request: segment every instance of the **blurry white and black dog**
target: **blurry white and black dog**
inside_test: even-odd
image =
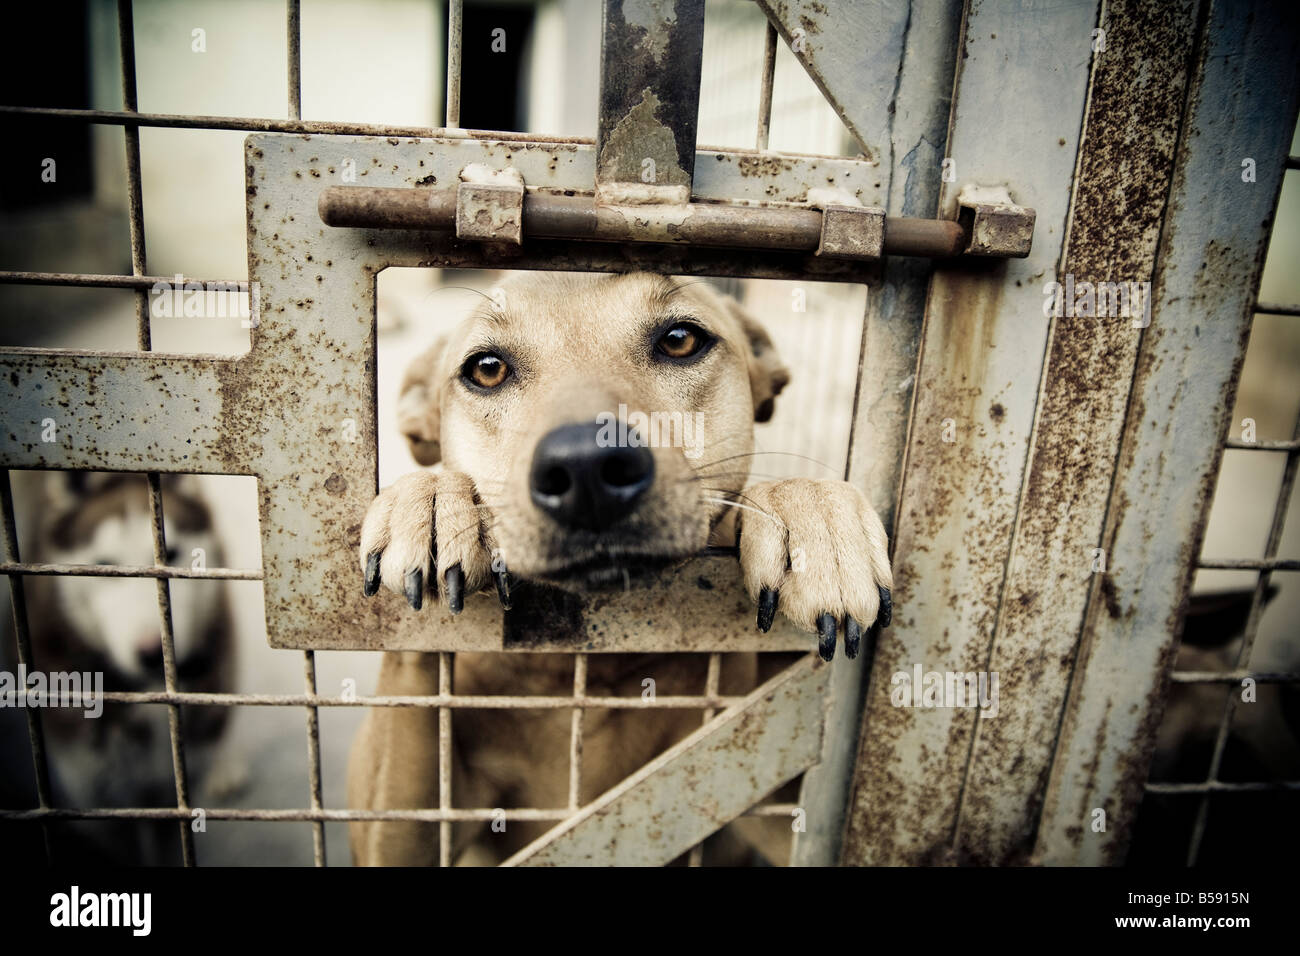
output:
[[[35,671],[45,674],[92,675],[103,691],[150,691],[164,688],[162,635],[156,581],[144,577],[29,576],[24,581]],[[46,707],[41,708],[54,802],[59,807],[175,807],[176,797],[166,708],[160,705],[110,704],[98,708]],[[22,555],[26,561],[55,564],[153,566],[154,561],[148,488],[144,475],[71,472],[13,474],[19,516],[31,519],[23,529]],[[224,582],[173,579],[169,586],[178,682],[181,691],[216,692],[230,690],[234,663],[232,633]],[[175,822],[89,822],[52,827],[57,860],[136,864],[180,862]],[[164,476],[162,482],[167,566],[221,565],[221,550],[209,510],[191,476]],[[9,784],[0,784],[0,804],[33,806],[31,760],[22,719],[10,708],[0,740],[0,765]],[[192,786],[205,774],[223,730],[228,707],[182,708],[188,771]],[[6,671],[15,672],[12,635],[0,655]]]

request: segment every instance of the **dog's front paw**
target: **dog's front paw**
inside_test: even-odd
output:
[[[821,657],[829,662],[834,656],[838,625],[843,627],[846,657],[858,656],[864,630],[869,632],[869,652],[881,628],[890,623],[892,576],[888,556],[888,539],[880,519],[863,495],[848,482],[799,478],[760,484],[744,490],[748,504],[739,511],[740,560],[746,588],[758,605],[758,628],[767,632],[778,609],[798,627],[819,633]]]
[[[441,592],[452,614],[461,612],[465,593],[475,592],[495,579],[502,605],[509,608],[509,583],[504,571],[494,575],[485,511],[478,500],[472,480],[462,473],[448,472],[434,473],[421,471],[405,475],[380,493],[369,508],[362,526],[360,553],[365,595],[372,596],[382,586],[405,596],[413,609],[420,610],[427,595],[436,600]]]

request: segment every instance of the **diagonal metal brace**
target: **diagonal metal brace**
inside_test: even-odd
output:
[[[831,669],[810,653],[691,735],[513,856],[503,865],[663,865],[681,855],[820,759],[825,713],[823,700]]]

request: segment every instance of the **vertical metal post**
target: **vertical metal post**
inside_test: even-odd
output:
[[[158,578],[156,584],[161,630],[165,689],[170,695],[178,691],[177,666],[174,643],[174,634],[169,581],[165,578]],[[180,705],[170,702],[167,706],[177,804],[179,809],[190,810],[188,782],[184,750],[183,722]],[[155,471],[147,474],[148,479],[155,566],[166,566],[166,549],[160,477]],[[195,850],[190,821],[187,816],[179,821],[184,866],[195,866]]]
[[[461,123],[460,116],[460,103],[462,60],[462,42],[463,0],[450,0],[448,10],[446,81],[446,105],[444,125],[447,128],[459,128]]]
[[[44,810],[52,806],[52,800],[42,721],[38,707],[24,707],[28,728],[39,806]],[[24,582],[21,575],[10,573],[9,579],[16,643],[17,663],[24,672],[30,673],[35,671],[26,607]],[[17,564],[20,559],[9,473],[8,468],[0,469],[0,524],[2,524],[4,561]],[[43,820],[41,824],[48,865],[54,863],[49,825]]]
[[[769,21],[766,28],[765,47],[758,113],[758,124],[756,142],[756,148],[760,151],[768,149],[778,33],[775,26]]]
[[[450,707],[439,707],[439,738],[438,763],[439,807],[444,813],[451,808],[452,792],[452,713]],[[453,828],[450,820],[445,818],[439,821],[439,867],[451,867],[453,859]],[[452,694],[452,657],[450,653],[443,652],[438,654],[438,694],[445,699]]]
[[[131,248],[132,274],[138,276],[146,275],[146,255],[142,201],[141,168],[138,126],[125,124],[123,128],[126,153],[129,223]],[[130,113],[138,112],[138,106],[133,28],[132,0],[119,0],[118,7],[120,55],[122,75],[123,110]],[[139,288],[135,293],[137,321],[137,347],[142,351],[151,350],[151,332],[147,291]]]
[[[704,0],[604,0],[597,148],[596,201],[615,204],[660,202],[684,203],[690,200],[695,157],[704,21]]]
[[[288,114],[290,119],[301,119],[301,109],[300,0],[287,0],[287,54],[288,76]]]
[[[569,807],[573,811],[581,806],[582,765],[584,737],[584,707],[574,706],[571,716]],[[574,658],[574,675],[573,690],[575,702],[587,696],[587,683],[588,658],[586,654],[576,654]]]
[[[306,708],[307,724],[310,796],[311,808],[318,811],[323,808],[318,707],[310,706]],[[312,824],[314,856],[314,864],[320,868],[326,865],[324,820],[314,820]],[[314,651],[308,650],[304,652],[305,692],[312,697],[317,694],[316,672]]]

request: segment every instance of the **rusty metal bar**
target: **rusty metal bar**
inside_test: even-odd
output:
[[[603,5],[596,175],[596,194],[607,202],[685,202],[690,198],[695,162],[704,23],[704,0],[605,0]]]
[[[1267,441],[1247,442],[1237,439],[1230,439],[1225,442],[1225,448],[1254,451],[1270,451],[1274,452],[1283,451],[1292,452],[1300,450],[1300,441]]]
[[[765,46],[758,112],[758,123],[756,141],[756,148],[760,151],[768,150],[769,140],[773,89],[778,34],[775,26],[769,21],[766,27]]]
[[[575,810],[581,806],[582,763],[584,739],[584,708],[574,707],[571,714],[569,797],[569,807]],[[574,654],[573,696],[576,701],[586,696],[588,665],[588,657],[585,653]]]
[[[128,577],[172,579],[261,580],[264,576],[262,569],[254,569],[162,567],[107,565],[83,565],[52,563],[27,563],[6,561],[0,563],[0,573],[14,575],[62,575],[92,577]]]
[[[452,791],[452,727],[451,710],[444,706],[439,709],[438,775],[439,793],[439,808],[445,814],[451,809]],[[439,867],[450,867],[452,863],[452,845],[453,837],[451,820],[444,817],[439,826]],[[452,696],[452,655],[443,651],[438,656],[439,696],[446,697]]]
[[[300,43],[301,39],[300,20],[300,0],[286,0],[287,25],[288,111],[290,119],[297,120],[301,119],[301,66]]]
[[[319,726],[319,716],[316,706],[306,707],[311,810],[321,810],[323,805]],[[325,835],[323,822],[315,821],[312,826],[313,838],[314,862],[317,867],[324,867],[326,863]],[[310,697],[315,697],[317,693],[316,672],[314,651],[306,650],[304,654],[304,673],[306,694]]]
[[[434,695],[394,695],[348,698],[313,695],[217,693],[150,691],[106,691],[101,695],[104,702],[206,706],[234,706],[245,705],[268,706],[412,707],[466,709],[618,709],[632,710],[725,708],[742,701],[744,697],[726,696],[658,696],[654,698],[599,696],[559,696],[453,695],[449,693]]]
[[[146,253],[143,212],[139,136],[138,127],[124,126],[124,135],[126,155],[130,239],[133,276],[141,276],[145,273]],[[136,113],[138,104],[137,96],[132,4],[131,0],[119,0],[118,7],[123,99],[124,112]],[[136,289],[137,346],[140,351],[148,351],[151,347],[150,317],[147,297],[141,289]]]
[[[206,289],[211,286],[220,286],[224,288],[236,287],[234,291],[247,292],[250,286],[246,280],[202,280],[184,276],[109,275],[80,273],[59,273],[12,271],[0,271],[0,284],[13,284],[134,289],[150,289],[157,284],[165,284],[169,286],[200,284]]]
[[[1175,671],[1170,675],[1171,682],[1181,684],[1214,683],[1239,684],[1248,678],[1256,683],[1300,683],[1300,672],[1260,672],[1242,669],[1228,672]]]
[[[424,138],[447,136],[491,141],[590,146],[595,144],[594,138],[463,128],[404,126],[313,120],[292,120],[272,118],[126,112],[122,111],[12,106],[0,105],[0,115],[19,115],[92,124],[206,130],[218,130],[383,137]],[[742,147],[725,147],[700,144],[698,150],[731,153],[743,156],[757,156],[758,150]],[[786,153],[803,159],[844,160],[842,156],[811,153]]]
[[[206,130],[225,130],[254,132],[420,138],[452,134],[471,138],[497,141],[592,145],[595,141],[590,137],[568,137],[504,131],[472,130],[448,128],[268,118],[178,114],[142,113],[123,111],[34,107],[0,106],[0,115],[10,114],[93,124]]]
[[[523,233],[526,237],[621,242],[683,243],[695,245],[815,252],[821,243],[823,214],[815,209],[795,206],[754,207],[698,202],[658,212],[646,207],[632,211],[601,205],[590,197],[525,194],[523,209]],[[455,228],[456,191],[440,189],[331,186],[321,191],[317,210],[326,225],[351,228],[451,230]],[[885,218],[884,247],[885,254],[945,257],[959,256],[966,244],[966,232],[957,221],[896,217]]]
[[[376,810],[341,809],[266,809],[218,808],[204,810],[207,819],[250,822],[341,822],[364,821],[471,822],[501,820],[526,822],[562,822],[574,815],[568,808],[546,809],[525,808],[515,809],[487,808]],[[40,808],[21,810],[0,810],[0,822],[25,822],[55,820],[189,820],[189,813],[178,808],[96,808],[84,809]],[[750,817],[790,816],[795,808],[794,804],[767,804],[751,808],[739,815]]]
[[[163,652],[164,685],[168,693],[176,693],[178,680],[169,581],[160,577],[156,582]],[[183,721],[179,704],[171,703],[168,707],[169,731],[178,808],[189,813],[189,791],[184,749]],[[148,472],[148,480],[155,564],[162,565],[165,561],[166,549],[160,478],[158,472]],[[188,821],[181,820],[180,830],[184,866],[195,866],[193,836]]]
[[[25,711],[39,807],[46,810],[52,806],[52,795],[42,721],[38,708],[26,707]],[[29,673],[37,668],[32,651],[28,616],[26,608],[24,583],[21,577],[10,575],[9,580],[18,665]],[[0,528],[2,528],[4,553],[7,562],[17,562],[19,553],[9,469],[0,469]],[[42,828],[47,864],[53,864],[52,842],[48,827],[42,822]]]
[[[715,652],[709,655],[706,678],[705,697],[718,697],[720,679],[721,653]],[[692,847],[688,860],[688,866],[695,867],[703,866],[703,842]],[[703,713],[702,724],[708,724],[716,714],[716,710],[708,707]]]
[[[1196,562],[1197,569],[1228,570],[1291,571],[1300,570],[1300,560],[1284,559],[1273,557],[1267,557],[1263,559],[1201,559]],[[1293,456],[1288,464],[1289,468],[1294,460]]]
[[[1222,793],[1265,792],[1300,790],[1300,781],[1231,782],[1217,781],[1198,783],[1146,783],[1145,792],[1159,794],[1199,794]]]
[[[463,0],[450,0],[448,7],[448,17],[445,126],[449,128],[460,128],[460,98],[462,63]]]
[[[128,195],[132,274],[141,277],[146,273],[146,260],[139,139],[138,126],[124,126],[128,183]],[[131,0],[119,0],[118,9],[124,111],[132,113],[138,109],[132,6]],[[177,691],[177,671],[169,584],[167,579],[159,577],[156,582],[163,655],[164,685],[169,694]],[[169,733],[178,808],[189,813],[188,781],[185,764],[182,717],[179,705],[169,704],[168,709]],[[166,548],[159,472],[147,473],[155,566],[166,566]],[[151,335],[148,297],[143,289],[136,289],[137,346],[140,351],[151,350]],[[179,824],[183,863],[188,867],[195,864],[193,836],[187,820],[181,820]]]
[[[1300,316],[1300,305],[1290,304],[1270,303],[1260,302],[1256,304],[1254,311],[1257,313],[1261,313],[1294,316]]]
[[[1277,498],[1265,547],[1265,561],[1275,561],[1300,463],[1300,453],[1290,452],[1288,456]],[[1273,568],[1263,568],[1258,574],[1236,662],[1238,670],[1249,667]],[[1208,772],[1206,783],[1217,783],[1239,695],[1233,688],[1226,688],[1222,713]],[[1187,865],[1192,866],[1196,864],[1208,820],[1209,798],[1208,792],[1200,801],[1189,843]],[[1293,440],[1300,440],[1300,416],[1293,428]],[[1290,562],[1300,569],[1300,561]]]

